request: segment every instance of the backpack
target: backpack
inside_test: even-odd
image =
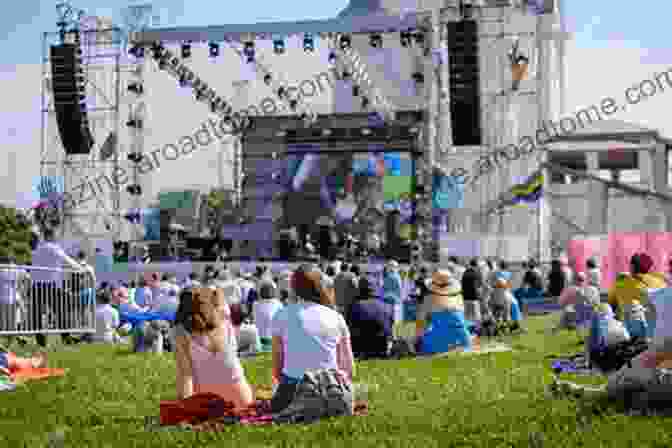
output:
[[[282,411],[272,415],[274,423],[311,423],[323,418],[339,416],[352,416],[354,412],[354,397],[352,385],[336,369],[321,369],[306,372],[297,387],[292,402]]]
[[[401,338],[399,339],[395,339],[392,343],[392,345],[389,351],[389,358],[398,359],[407,358],[416,356],[417,353],[415,344],[405,339]]]

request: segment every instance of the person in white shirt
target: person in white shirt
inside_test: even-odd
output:
[[[259,333],[260,340],[263,351],[270,351],[272,346],[272,325],[273,319],[276,313],[284,307],[277,296],[277,290],[274,285],[268,282],[263,282],[259,288],[259,300],[253,304],[253,318]]]
[[[55,235],[53,229],[45,229],[43,233],[44,241],[40,242],[32,255],[32,262],[33,268],[31,274],[33,281],[31,293],[32,308],[33,312],[31,317],[33,328],[42,328],[49,312],[56,313],[56,324],[58,329],[64,329],[71,325],[71,299],[64,291],[63,287],[64,277],[62,269],[64,266],[74,271],[88,275],[79,262],[68,255],[54,240]],[[42,347],[46,346],[46,335],[37,333],[36,338],[38,344]],[[61,337],[64,343],[69,344],[72,340],[69,333],[62,333]],[[63,310],[59,314],[58,310]]]
[[[96,318],[96,330],[93,338],[93,342],[112,344],[120,342],[120,338],[117,332],[117,329],[120,325],[120,320],[119,313],[111,304],[111,294],[106,292],[98,295],[98,303],[95,314]]]

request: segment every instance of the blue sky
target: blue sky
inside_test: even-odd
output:
[[[607,0],[564,0],[569,29],[576,33],[577,43],[583,47],[613,45],[613,40],[627,45],[651,50],[647,58],[662,58],[670,53],[664,50],[670,40],[664,38],[668,19],[672,13],[672,3],[667,0],[650,0],[640,3],[644,8],[630,2]],[[261,21],[329,18],[334,16],[347,5],[348,0],[324,0],[317,2],[301,0],[288,0],[280,2],[265,0],[248,0],[244,2],[191,0],[187,9],[183,0],[158,0],[153,3],[163,26],[209,25],[228,23],[250,23]],[[23,0],[12,3],[11,8],[5,8],[0,18],[0,52],[3,56],[2,65],[35,63],[40,61],[40,48],[41,36],[44,31],[55,30],[56,14],[54,0]],[[88,13],[120,17],[120,10],[127,5],[145,3],[140,1],[80,0],[73,3]]]

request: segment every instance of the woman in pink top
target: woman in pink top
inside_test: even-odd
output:
[[[230,311],[222,290],[209,288],[185,289],[180,296],[180,302],[176,317],[177,394],[180,399],[202,393],[213,393],[232,403],[239,409],[247,407],[254,402],[253,392],[245,377],[237,352],[237,347],[234,329],[231,320]]]

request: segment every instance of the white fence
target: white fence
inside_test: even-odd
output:
[[[95,331],[95,286],[93,277],[87,273],[70,269],[58,269],[32,266],[8,265],[0,265],[0,335],[66,333],[91,333]]]

